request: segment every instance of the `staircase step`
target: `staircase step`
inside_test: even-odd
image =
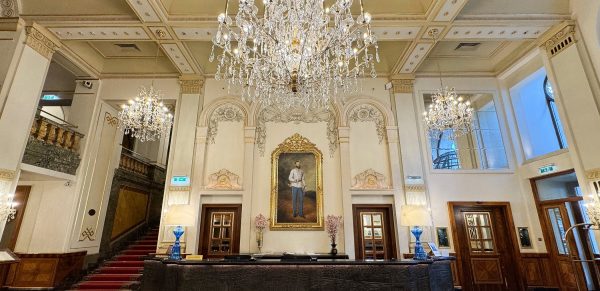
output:
[[[142,260],[138,261],[111,261],[105,262],[105,266],[110,267],[143,267],[144,265],[144,261],[140,261]]]
[[[147,255],[154,252],[154,250],[125,250],[120,253],[123,255]]]
[[[85,281],[87,282],[82,282],[76,285],[75,288],[80,290],[85,289],[104,289],[102,290],[114,289],[119,290],[123,288],[130,288],[135,285],[139,285],[139,282],[135,281]]]
[[[139,280],[142,275],[143,274],[91,274],[93,275],[86,276],[84,280],[86,281],[84,282],[95,281],[139,281]]]
[[[156,249],[156,245],[151,245],[141,244],[139,245],[132,245],[127,249],[132,250],[148,250],[155,251]]]
[[[142,267],[101,267],[101,268],[97,270],[99,274],[138,274],[142,272],[144,268]]]
[[[137,241],[136,241],[132,244],[148,244],[148,245],[152,244],[156,245],[157,244],[157,240],[139,240]]]
[[[118,255],[114,257],[113,260],[124,261],[142,261],[145,255]]]

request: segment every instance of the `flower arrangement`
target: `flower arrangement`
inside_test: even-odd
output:
[[[332,243],[335,243],[337,235],[343,223],[342,216],[328,215],[326,221],[325,220],[326,230],[327,232],[330,239],[331,239]]]
[[[262,231],[263,230],[267,227],[269,223],[269,219],[267,218],[262,214],[258,214],[255,218],[255,227],[258,231]]]

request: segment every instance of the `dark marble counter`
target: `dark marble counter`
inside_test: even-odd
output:
[[[452,276],[450,268],[450,261],[454,258],[439,258],[434,260],[422,261],[405,260],[399,261],[374,261],[327,259],[312,261],[292,262],[266,259],[253,261],[194,261],[146,260],[142,285],[142,290],[153,291],[224,290],[295,290],[410,290],[453,290]]]

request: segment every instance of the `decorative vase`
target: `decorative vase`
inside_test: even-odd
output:
[[[261,229],[260,229],[258,230],[257,231],[257,237],[256,239],[258,248],[258,252],[261,253],[262,253],[263,239],[263,233]]]
[[[425,252],[421,242],[420,241],[420,237],[423,231],[420,227],[416,226],[411,230],[412,233],[415,237],[415,254],[413,258],[415,260],[427,260],[427,253]]]
[[[176,226],[173,231],[175,237],[175,241],[173,245],[169,259],[174,260],[180,260],[182,259],[181,254],[180,237],[184,234],[184,230],[182,226]]]
[[[334,242],[336,241],[332,241],[331,245],[331,249],[330,254],[333,255],[337,255],[338,251],[336,247],[338,245]]]

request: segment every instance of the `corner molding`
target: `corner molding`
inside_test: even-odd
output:
[[[550,58],[558,54],[562,51],[566,49],[577,42],[575,24],[568,22],[564,22],[557,32],[555,29],[552,34],[548,35],[543,41],[541,47],[545,49],[547,53]]]
[[[181,94],[200,94],[202,89],[204,85],[204,79],[200,78],[189,78],[182,76],[180,79]]]
[[[222,169],[210,175],[209,176],[209,185],[204,189],[221,190],[241,190],[242,188],[239,183],[239,179],[240,179],[238,175],[226,169]]]
[[[49,60],[51,60],[52,56],[60,47],[60,41],[53,36],[42,27],[36,24],[26,27],[26,45],[30,47]]]
[[[372,169],[368,169],[354,176],[353,181],[354,179],[353,186],[350,188],[353,190],[386,190],[390,188],[386,181],[386,177],[382,174]]]

